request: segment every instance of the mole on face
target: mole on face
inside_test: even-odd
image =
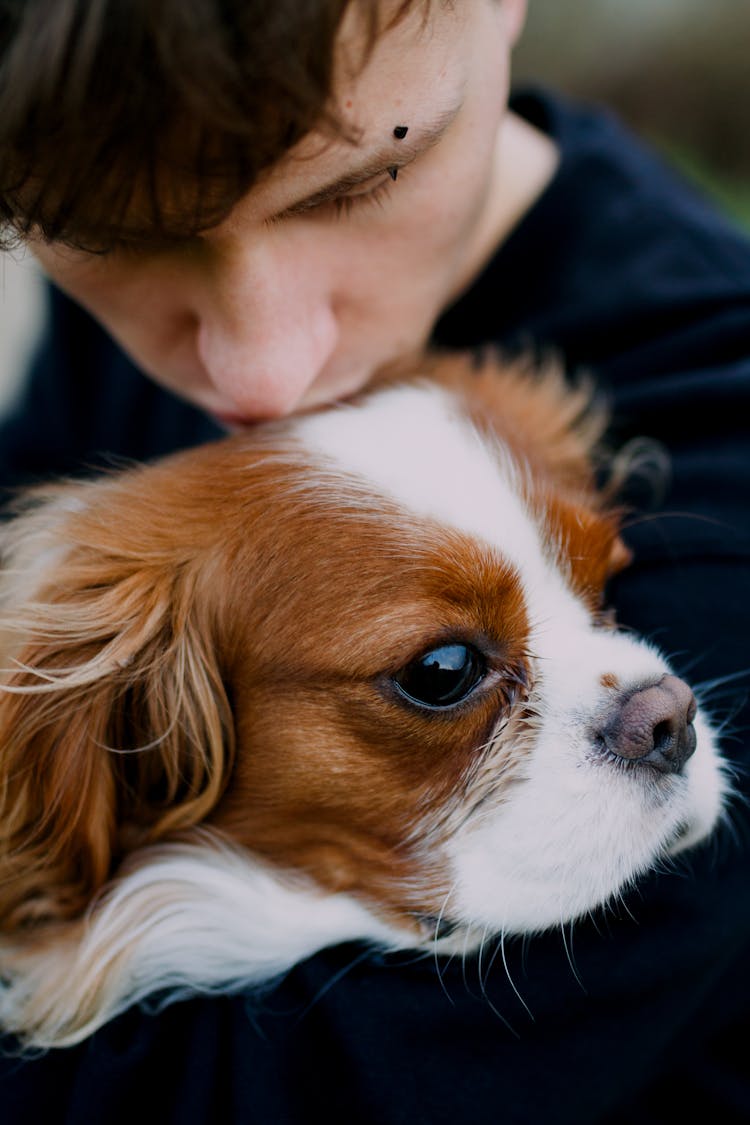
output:
[[[398,140],[403,139],[406,135],[408,131],[408,126],[402,125],[397,125],[393,131],[393,136]]]

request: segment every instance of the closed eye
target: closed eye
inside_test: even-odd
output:
[[[329,203],[321,205],[320,209],[327,207],[333,208],[336,218],[347,217],[354,209],[367,205],[381,206],[389,195],[395,182],[392,176],[388,173],[385,178],[368,190],[343,195],[336,198]]]
[[[274,217],[266,220],[267,225],[273,225],[293,217],[332,214],[337,218],[349,215],[353,210],[372,205],[382,205],[390,195],[397,182],[402,183],[401,173],[418,158],[413,156],[400,163],[393,163],[383,167],[380,171],[357,183],[349,185],[337,195],[324,194],[322,198],[313,198],[293,205]]]

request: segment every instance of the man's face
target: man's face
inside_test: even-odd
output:
[[[147,374],[210,413],[230,423],[277,416],[355,393],[380,365],[424,345],[439,314],[477,272],[494,247],[503,225],[502,158],[510,50],[523,15],[523,0],[464,0],[459,4],[433,3],[426,23],[419,3],[400,24],[380,37],[365,69],[355,76],[352,61],[362,40],[353,4],[340,34],[335,92],[341,117],[359,131],[358,144],[310,133],[243,198],[221,224],[175,247],[114,251],[104,257],[37,242],[33,249],[49,276],[99,320]],[[333,199],[322,198],[321,189],[352,174]],[[355,182],[364,166],[370,166],[367,180]],[[401,139],[393,133],[398,125],[409,129]],[[398,168],[395,181],[387,169]]]

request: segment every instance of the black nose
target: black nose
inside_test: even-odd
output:
[[[696,736],[693,724],[697,708],[693,692],[683,681],[672,675],[664,675],[658,682],[621,697],[614,714],[610,713],[606,725],[597,731],[597,736],[612,753],[625,760],[649,765],[664,773],[679,773],[695,750]]]

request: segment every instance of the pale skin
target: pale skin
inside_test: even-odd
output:
[[[230,426],[287,414],[352,395],[365,385],[377,367],[423,346],[440,314],[470,283],[553,177],[559,154],[550,140],[507,110],[510,53],[523,23],[526,0],[464,0],[456,5],[433,4],[426,24],[419,6],[379,40],[365,69],[354,75],[352,61],[361,42],[356,16],[347,13],[339,38],[335,90],[341,116],[359,132],[357,144],[315,133],[306,137],[236,204],[223,223],[180,245],[113,251],[103,257],[35,240],[33,250],[48,275],[95,316],[147,374]],[[310,200],[325,186],[370,164],[375,153],[384,158],[369,179],[341,188],[336,200]],[[404,138],[394,137],[395,126],[409,127]],[[400,169],[394,181],[387,168]]]

